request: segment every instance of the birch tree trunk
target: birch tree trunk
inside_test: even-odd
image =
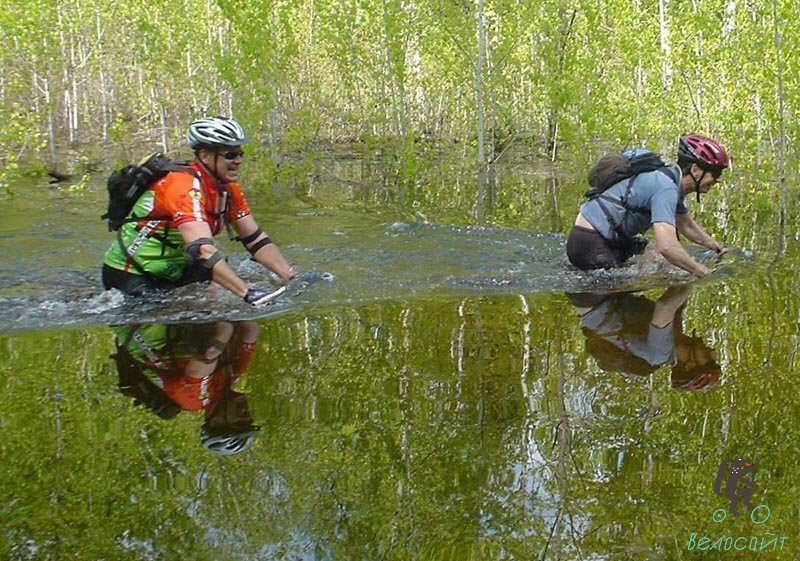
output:
[[[660,45],[662,53],[662,84],[667,91],[672,90],[672,83],[673,71],[671,63],[672,59],[672,54],[670,40],[670,35],[667,11],[669,0],[659,0],[659,16],[660,38]]]
[[[785,175],[786,128],[785,123],[785,100],[783,68],[783,55],[780,17],[778,10],[778,0],[772,0],[774,43],[776,62],[777,91],[779,128],[778,151],[778,159],[777,166],[779,178],[780,205],[779,216],[779,239],[776,259],[784,254],[786,242],[785,240],[786,204],[787,197]]]
[[[477,45],[477,59],[475,65],[475,93],[476,113],[477,135],[477,164],[479,170],[484,170],[486,165],[485,136],[485,114],[483,97],[484,77],[484,70],[487,56],[486,37],[486,21],[484,0],[476,0]]]

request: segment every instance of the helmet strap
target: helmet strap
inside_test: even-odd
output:
[[[208,172],[211,176],[215,178],[218,188],[225,185],[226,183],[223,179],[218,176],[215,170],[219,155],[215,149],[213,152],[214,163],[213,167],[209,167],[203,160],[198,157],[197,159],[201,164]]]
[[[694,173],[690,173],[695,185],[696,199],[699,204],[700,200],[700,186],[703,179],[708,172],[700,166],[696,166],[701,169],[703,173],[701,175],[699,179],[695,177]]]

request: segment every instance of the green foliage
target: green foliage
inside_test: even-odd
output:
[[[37,10],[15,3],[0,17],[0,27],[10,46],[0,54],[5,72],[0,102],[0,115],[7,124],[22,116],[22,124],[4,128],[2,143],[9,173],[14,169],[11,153],[38,152],[46,143],[121,143],[133,133],[172,139],[198,114],[235,114],[257,136],[289,153],[326,141],[384,142],[390,139],[469,140],[478,136],[476,88],[482,89],[485,134],[490,160],[501,155],[506,145],[528,138],[550,156],[556,146],[571,157],[593,150],[596,139],[629,144],[671,139],[687,129],[720,136],[741,161],[752,159],[775,170],[775,143],[796,136],[792,92],[797,89],[799,19],[790,1],[732,3],[715,0],[697,3],[546,1],[533,3],[487,0],[484,5],[485,53],[476,41],[476,5],[438,0],[420,2],[328,0],[183,1],[160,6],[151,2],[106,3],[93,0],[68,0],[57,5],[44,2]],[[479,54],[485,57],[483,72],[477,75]],[[401,157],[414,157],[402,141]],[[784,76],[783,91],[778,91],[778,75]]]

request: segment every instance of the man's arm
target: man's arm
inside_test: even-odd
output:
[[[654,222],[653,227],[657,251],[670,263],[687,271],[699,277],[703,277],[707,275],[711,272],[708,268],[694,260],[688,253],[679,241],[677,237],[677,229],[672,225],[665,222]]]
[[[277,246],[259,227],[251,214],[237,220],[233,224],[239,238],[256,261],[280,276],[285,283],[296,277],[296,271],[288,263]]]
[[[212,280],[240,297],[245,297],[250,287],[238,276],[224,259],[218,259],[210,268],[212,276]],[[203,239],[212,240],[213,236],[207,222],[189,222],[178,225],[178,230],[187,246],[193,242]],[[218,252],[216,246],[210,243],[201,243],[197,249],[198,261],[215,259],[214,254]]]
[[[690,286],[680,286],[678,287],[671,287],[667,289],[655,303],[653,315],[651,319],[651,324],[656,327],[663,328],[673,322],[679,309],[686,304],[691,290]]]
[[[194,378],[204,378],[214,373],[218,366],[219,360],[230,341],[235,329],[232,324],[228,322],[220,322],[215,325],[215,333],[214,337],[207,345],[207,346],[189,360],[184,369],[184,373],[188,376]]]
[[[693,219],[688,213],[676,215],[676,223],[678,231],[691,241],[697,244],[713,250],[719,253],[724,253],[724,248],[699,225]]]

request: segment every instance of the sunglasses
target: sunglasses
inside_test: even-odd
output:
[[[722,174],[724,170],[724,168],[702,168],[705,172],[709,174],[715,179],[719,179],[719,178]]]
[[[243,157],[245,153],[243,150],[234,150],[230,151],[222,152],[217,153],[227,160],[233,160],[239,157]]]

